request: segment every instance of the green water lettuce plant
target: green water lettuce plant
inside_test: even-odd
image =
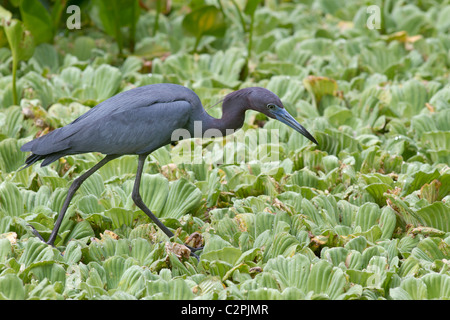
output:
[[[34,42],[36,46],[42,43],[52,43],[55,33],[55,26],[59,21],[58,17],[61,13],[55,13],[54,22],[51,15],[40,1],[36,0],[21,1],[19,7],[20,11],[22,20],[27,30],[29,30],[33,36]],[[55,6],[55,11],[58,11],[58,6]]]
[[[219,37],[223,37],[225,33],[227,27],[223,13],[220,9],[213,5],[206,5],[194,9],[183,18],[182,26],[185,31],[195,37],[195,42],[193,50],[195,52],[197,52],[200,41],[204,35],[209,35]]]
[[[131,1],[116,1],[112,2],[101,0],[95,0],[93,3],[93,7],[91,13],[91,18],[99,24],[107,34],[111,35],[115,40],[119,50],[119,54],[122,54],[125,42],[125,39],[129,44],[130,52],[134,52],[135,40],[136,26],[140,13],[139,1],[135,0]],[[126,39],[124,37],[124,29],[128,30]]]
[[[17,81],[17,71],[20,62],[30,59],[33,54],[35,47],[35,42],[31,33],[20,20],[15,19],[11,19],[11,14],[2,8],[0,8],[2,25],[5,34],[11,51],[12,59],[12,82],[13,102],[16,106],[19,102],[18,98]]]

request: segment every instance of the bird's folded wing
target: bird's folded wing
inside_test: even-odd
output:
[[[174,130],[186,127],[190,119],[190,115],[192,111],[191,103],[181,100],[164,103],[156,103],[149,106],[124,111],[105,116],[101,119],[89,124],[89,126],[80,126],[78,133],[70,137],[68,142],[71,153],[98,152],[105,154],[142,154],[151,152],[156,149],[171,142],[172,134]]]

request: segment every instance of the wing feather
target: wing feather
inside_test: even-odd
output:
[[[172,84],[154,84],[133,89],[123,92],[106,100],[90,110],[66,126],[55,130],[46,135],[33,140],[21,146],[21,151],[30,151],[34,154],[43,156],[51,154],[53,158],[71,154],[90,152],[100,152],[106,154],[127,154],[151,152],[155,148],[170,142],[169,133],[175,129],[185,127],[190,117],[195,108],[201,108],[201,103],[197,95],[191,90],[183,86]]]

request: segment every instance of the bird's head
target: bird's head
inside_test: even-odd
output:
[[[250,109],[260,112],[271,118],[275,119],[289,126],[316,144],[319,144],[314,137],[301,125],[292,117],[284,107],[283,104],[278,96],[269,90],[264,88],[258,87],[248,88],[249,90],[247,97],[248,104]]]

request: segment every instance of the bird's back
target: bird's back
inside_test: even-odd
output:
[[[43,166],[48,164],[65,155],[98,151],[105,154],[127,154],[138,153],[140,149],[145,153],[145,144],[152,144],[146,149],[151,149],[153,145],[166,143],[167,138],[162,135],[165,128],[183,125],[195,109],[202,109],[200,99],[193,91],[183,86],[172,84],[154,84],[132,89],[118,94],[102,102],[66,126],[55,130],[48,134],[28,142],[21,147],[21,151],[30,151],[34,154],[27,161],[28,165],[44,158]]]
[[[72,124],[88,119],[91,121],[96,121],[104,117],[109,115],[126,111],[132,111],[139,108],[150,106],[157,103],[167,103],[175,101],[187,101],[193,106],[201,105],[200,99],[198,97],[193,91],[183,86],[169,83],[162,83],[139,87],[120,93],[102,102],[72,122]]]

